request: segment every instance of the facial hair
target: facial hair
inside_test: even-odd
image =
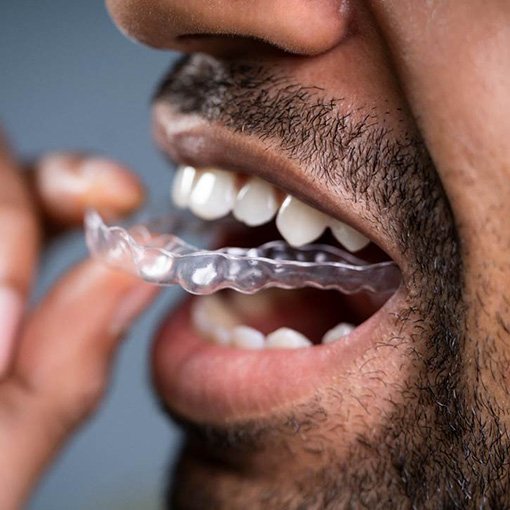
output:
[[[187,431],[187,441],[167,495],[171,509],[227,509],[448,508],[504,508],[510,503],[509,477],[503,474],[508,463],[509,437],[498,417],[498,410],[486,390],[467,383],[477,379],[478,363],[466,363],[466,308],[463,300],[464,274],[457,230],[447,198],[426,147],[417,132],[397,134],[377,120],[372,107],[366,105],[353,112],[343,99],[327,97],[321,89],[300,85],[261,62],[223,62],[200,54],[181,61],[164,81],[157,95],[158,100],[168,101],[182,113],[195,114],[232,130],[275,143],[286,156],[307,168],[333,188],[340,187],[366,205],[365,220],[377,221],[409,261],[407,307],[395,319],[395,337],[391,339],[399,348],[406,349],[412,374],[398,387],[399,397],[391,404],[374,437],[359,434],[351,443],[348,455],[337,456],[335,445],[345,431],[339,425],[338,434],[324,434],[325,427],[335,424],[335,409],[343,404],[339,388],[333,387],[289,412],[263,420],[254,420],[222,427],[192,423],[174,416]],[[288,480],[271,483],[254,477],[246,460],[255,455],[267,455],[268,464],[273,463],[271,452],[277,449],[282,472],[290,467],[297,443],[316,450],[321,462]],[[304,429],[308,435],[306,444],[296,440]]]

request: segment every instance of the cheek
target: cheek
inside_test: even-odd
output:
[[[507,222],[510,217],[510,153],[508,141],[510,134],[508,79],[510,72],[507,48],[510,44],[507,14],[500,3],[466,2],[421,3],[403,2],[371,2],[382,22],[381,26],[392,45],[394,57],[413,109],[451,205],[460,240],[463,263],[464,293],[467,304],[469,337],[477,340],[470,347],[474,353],[485,347],[487,338],[492,337],[503,351],[508,344],[508,333],[498,320],[508,307],[510,279],[508,256],[510,245],[510,229]]]
[[[346,38],[343,42],[324,54],[310,58],[300,57],[270,61],[282,74],[287,75],[295,82],[311,88],[317,88],[324,97],[334,100],[339,111],[351,112],[353,120],[362,121],[370,111],[371,116],[370,121],[381,125],[391,130],[393,135],[398,138],[401,134],[412,135],[417,133],[417,128],[394,70],[384,42],[372,24],[370,18],[360,17],[358,31]],[[356,112],[360,112],[357,119]]]

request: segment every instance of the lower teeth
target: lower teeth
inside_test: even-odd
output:
[[[226,306],[222,299],[213,293],[230,288],[242,295],[255,293],[268,288],[295,289],[292,294],[307,286],[318,291],[353,295],[354,303],[361,296],[370,302],[371,308],[379,308],[401,284],[400,271],[394,262],[386,261],[375,263],[365,262],[346,252],[325,244],[309,245],[295,248],[282,241],[273,241],[256,248],[221,248],[216,250],[198,249],[174,234],[181,231],[189,235],[208,235],[211,242],[217,233],[213,228],[204,229],[204,224],[195,225],[181,214],[170,214],[171,226],[168,234],[157,234],[144,226],[137,225],[129,229],[117,226],[107,226],[97,213],[89,212],[86,222],[88,245],[93,255],[107,264],[131,272],[152,283],[160,285],[178,285],[192,294],[210,294],[195,299],[192,311],[192,319],[195,329],[206,339],[218,345],[254,350],[269,349],[297,349],[319,344],[330,344],[349,336],[356,326],[346,322],[336,323],[340,308],[326,298],[320,300],[318,311],[322,317],[321,325],[308,320],[309,303],[305,300],[302,312],[296,311],[289,299],[285,300],[291,315],[279,314],[280,318],[294,324],[297,329],[287,327],[278,320],[263,321],[263,332],[248,325],[280,311],[281,302],[275,305],[271,300],[251,296],[249,304],[238,306],[242,301],[231,300],[231,306]],[[358,324],[368,317],[364,311],[356,310],[353,316],[348,302],[346,310]],[[323,317],[328,305],[335,305],[332,316]],[[153,226],[161,228],[168,225],[152,222]],[[316,326],[326,326],[317,332]]]
[[[198,297],[194,299],[191,312],[193,326],[206,340],[221,346],[253,350],[272,349],[296,349],[310,347],[314,344],[305,336],[292,328],[281,327],[266,335],[254,328],[242,324],[237,316],[231,312],[221,297],[213,295],[204,297]],[[354,325],[342,322],[324,334],[321,344],[331,344],[346,337],[355,329]]]

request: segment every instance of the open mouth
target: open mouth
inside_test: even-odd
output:
[[[222,423],[264,416],[287,405],[312,398],[320,387],[337,386],[339,378],[348,381],[346,388],[353,385],[382,393],[373,374],[389,364],[400,366],[403,354],[391,344],[407,297],[405,257],[375,221],[365,214],[366,204],[347,192],[324,188],[324,183],[293,162],[265,140],[239,133],[199,117],[178,112],[170,103],[162,99],[154,104],[155,138],[171,160],[179,165],[171,190],[172,201],[214,230],[221,224],[215,248],[204,253],[173,237],[171,250],[135,249],[135,262],[144,264],[143,278],[160,283],[177,283],[195,295],[167,316],[153,348],[154,381],[168,408],[194,422]],[[370,370],[372,375],[358,379],[364,370]],[[131,239],[121,238],[125,246],[133,244]]]
[[[237,220],[224,230],[221,243],[228,246],[250,248],[283,239],[292,247],[298,249],[317,243],[321,246],[347,250],[347,254],[356,254],[365,265],[388,262],[389,257],[363,234],[347,224],[323,213],[262,179],[216,168],[198,168],[182,165],[177,171],[170,194],[177,207],[190,209],[198,218],[212,222],[230,216]],[[376,293],[363,291],[347,295],[337,291],[309,289],[273,290],[262,291],[251,297],[230,290],[195,298],[191,306],[192,325],[204,340],[220,346],[243,349],[301,349],[341,341],[375,313],[390,298],[395,280],[387,280],[387,288],[380,288]]]
[[[173,233],[156,236],[143,225],[127,230],[117,227],[107,227],[97,215],[88,215],[89,244],[94,253],[108,262],[133,271],[153,284],[178,284],[193,294],[208,294],[194,299],[191,311],[192,325],[205,340],[221,346],[245,349],[295,349],[336,342],[345,338],[384,304],[400,284],[400,274],[397,267],[382,250],[351,226],[311,207],[260,178],[208,167],[179,166],[173,182],[171,196],[176,207],[191,210],[196,218],[209,223],[205,228],[216,229],[216,243],[223,247],[212,251],[193,247]],[[235,220],[214,225],[227,216]],[[281,290],[260,291],[278,286]],[[178,221],[182,224],[188,223],[185,218]],[[226,287],[235,291],[221,292]],[[256,297],[243,295],[258,293]]]

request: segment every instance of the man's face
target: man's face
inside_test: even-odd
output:
[[[266,334],[283,325],[305,333],[318,345],[322,334],[338,322],[356,324],[355,331],[333,343],[293,349],[252,349],[220,346],[203,338],[189,302],[165,323],[154,350],[155,382],[165,405],[189,431],[170,500],[176,508],[491,508],[507,506],[510,498],[508,416],[510,407],[507,360],[510,356],[510,200],[510,81],[510,10],[505,2],[346,2],[338,0],[224,0],[108,0],[113,18],[127,34],[156,47],[182,50],[189,55],[169,74],[155,100],[155,136],[174,161],[201,169],[211,166],[235,173],[239,187],[254,175],[272,184],[278,197],[292,196],[363,233],[373,244],[358,253],[364,260],[380,261],[383,250],[401,268],[402,285],[389,300],[367,294],[344,296],[335,291],[283,291],[244,297],[228,294],[203,309],[209,325],[247,323]],[[265,241],[277,230],[246,227],[230,243]],[[284,227],[290,237],[304,225],[290,222]]]

